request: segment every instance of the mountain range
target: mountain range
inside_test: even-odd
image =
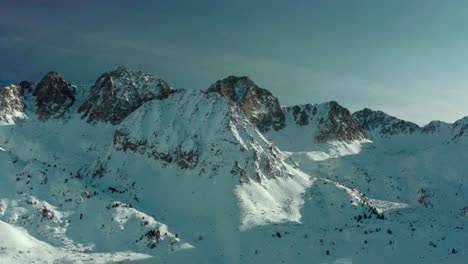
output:
[[[205,90],[186,90],[177,88],[157,77],[122,66],[104,73],[90,86],[76,86],[52,70],[37,83],[25,81],[0,87],[0,262],[12,263],[387,263],[465,263],[468,259],[468,173],[468,116],[451,124],[435,120],[423,127],[376,110],[365,109],[352,113],[335,101],[317,104],[285,106],[268,90],[257,86],[249,77],[230,76],[215,82]]]

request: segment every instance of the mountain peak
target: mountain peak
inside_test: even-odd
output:
[[[75,87],[69,82],[60,74],[54,71],[51,71],[46,74],[38,84],[34,92],[36,98],[37,112],[39,119],[44,120],[52,118],[60,118],[64,116],[73,105],[75,101]]]
[[[242,99],[243,96],[249,91],[257,89],[261,89],[247,76],[239,76],[241,77],[231,75],[216,82],[208,88],[207,92],[216,92],[233,102],[237,102]]]
[[[327,103],[315,104],[297,105],[290,107],[285,107],[284,110],[288,120],[295,122],[292,124],[288,122],[288,126],[293,125],[303,126],[308,128],[304,130],[308,134],[303,137],[305,138],[311,137],[315,143],[322,143],[334,141],[339,141],[350,142],[356,140],[362,140],[366,138],[366,136],[361,126],[352,116],[348,109],[345,108],[335,101],[325,102]]]
[[[231,75],[221,80],[218,80],[208,88],[207,93],[218,93],[232,103],[236,104],[252,123],[255,124],[260,131],[265,132],[270,129],[279,130],[285,126],[285,117],[278,99],[272,93],[265,89],[258,87],[249,77],[243,76],[239,77]]]
[[[53,70],[49,72],[42,78],[52,77],[63,78],[63,76],[59,73],[56,71]]]
[[[460,119],[453,123],[452,127],[452,131],[453,135],[452,140],[460,139],[464,137],[468,137],[468,116],[465,117]]]
[[[116,69],[116,71],[122,71],[129,70],[129,68],[125,66],[121,65],[119,65]]]
[[[353,117],[360,123],[365,130],[369,132],[374,131],[382,135],[410,134],[422,130],[419,126],[411,122],[399,119],[393,116],[387,114],[381,111],[377,111],[367,108],[363,108],[365,109],[353,113]]]
[[[166,98],[176,90],[170,86],[163,80],[154,77],[141,71],[137,71],[129,69],[123,66],[119,66],[118,68],[104,73],[99,77],[91,88],[90,95],[80,107],[78,111],[83,114],[82,118],[86,118],[88,122],[95,122],[99,121],[117,124],[121,121],[145,102],[150,100]]]
[[[451,129],[451,124],[441,121],[435,120],[433,121],[432,121],[423,127],[422,127],[421,131],[425,133],[440,133],[444,130],[447,131]]]

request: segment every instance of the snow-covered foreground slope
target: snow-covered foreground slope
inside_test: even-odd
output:
[[[11,99],[27,119],[17,119],[14,125],[0,126],[0,263],[378,263],[466,263],[468,243],[467,147],[465,118],[453,125],[437,123],[409,131],[406,127],[413,125],[367,111],[357,119],[336,102],[280,108],[277,98],[248,79],[231,76],[216,83],[218,90],[205,92],[172,89],[163,96],[141,99],[138,76],[161,86],[154,91],[165,91],[165,81],[157,82],[143,73],[121,68],[109,73],[110,82],[96,82],[92,91],[109,91],[102,105],[90,104],[89,87],[71,86],[56,73],[41,87],[54,91],[55,98],[41,98],[41,109],[60,109],[60,118],[52,111],[36,113],[37,97],[30,91]],[[77,111],[84,105],[92,106],[95,118],[91,121]],[[65,98],[72,98],[73,104],[62,104]],[[55,79],[68,86],[53,85]]]

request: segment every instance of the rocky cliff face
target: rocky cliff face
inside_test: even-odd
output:
[[[18,85],[21,89],[20,90],[20,95],[23,96],[28,95],[32,93],[35,86],[35,84],[34,82],[23,80],[25,81],[21,81]]]
[[[285,117],[278,99],[274,96],[269,91],[259,87],[250,79],[247,77],[242,77],[230,76],[222,80],[219,80],[209,87],[206,93],[217,93],[226,98],[230,102],[237,105],[246,116],[260,131],[265,132],[271,129],[276,130],[282,129],[285,125]]]
[[[310,131],[314,138],[316,143],[323,143],[333,141],[339,141],[348,142],[365,139],[366,135],[361,126],[352,116],[348,109],[344,108],[335,101],[314,105],[309,104],[305,105],[298,105],[291,107],[285,107],[284,110],[287,114],[288,119],[293,120],[287,125],[296,125]]]
[[[135,71],[121,66],[115,70],[107,72],[100,76],[92,87],[89,95],[77,112],[84,114],[81,116],[90,123],[101,122],[108,122],[112,124],[118,124],[126,117],[144,103],[150,100],[166,98],[177,90],[168,85],[164,80],[155,78],[140,71]]]
[[[75,87],[71,83],[67,81],[57,72],[51,71],[43,77],[43,78],[38,84],[34,92],[36,98],[37,114],[39,119],[43,121],[50,119],[55,119],[66,118],[75,102]],[[27,87],[25,82],[25,87]]]
[[[465,138],[466,140],[468,137],[468,116],[465,117],[453,123],[452,128],[452,140],[457,140]]]
[[[417,125],[411,122],[405,121],[389,115],[381,111],[374,111],[368,108],[353,113],[353,117],[359,122],[366,131],[370,132],[374,132],[382,136],[389,136],[399,134],[412,134],[416,132],[420,132],[421,128]]]
[[[15,124],[16,120],[26,119],[27,117],[25,113],[24,105],[21,101],[21,97],[23,90],[20,85],[10,84],[0,89],[0,123],[7,124]]]

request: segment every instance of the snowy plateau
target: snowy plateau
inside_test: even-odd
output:
[[[57,72],[50,72],[37,83],[25,81],[0,87],[0,263],[323,263],[468,263],[468,116],[452,124],[434,121],[423,127],[369,108],[352,113],[336,102],[290,106],[282,106],[277,98],[267,90],[259,87],[248,77],[230,76],[201,91],[177,89],[163,80],[139,71],[121,67],[102,74],[92,86],[73,85]]]

